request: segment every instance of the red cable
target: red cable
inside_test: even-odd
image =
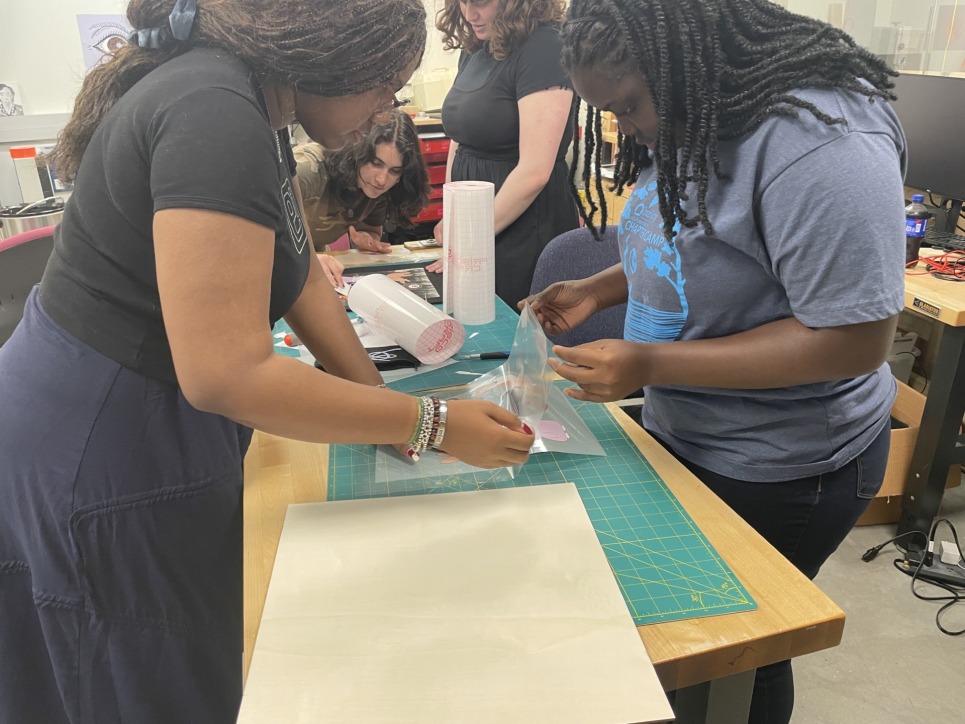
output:
[[[965,281],[965,252],[959,251],[950,251],[941,255],[930,257],[922,257],[906,265],[905,274],[910,276],[931,275],[941,279],[953,281]],[[924,268],[915,268],[919,261],[923,262]]]

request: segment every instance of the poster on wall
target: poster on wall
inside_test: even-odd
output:
[[[82,46],[85,68],[89,70],[104,59],[128,44],[128,38],[133,32],[124,14],[77,14],[77,20]]]
[[[24,114],[23,104],[19,87],[17,83],[10,81],[0,81],[0,117],[19,116]]]

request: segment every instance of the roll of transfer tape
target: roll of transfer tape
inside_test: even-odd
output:
[[[443,188],[443,231],[445,268],[444,281],[444,308],[463,324],[478,325],[489,323],[495,319],[495,276],[494,183],[479,181],[447,182]]]
[[[466,335],[463,325],[406,288],[384,275],[374,274],[360,277],[349,291],[348,304],[350,308],[376,330],[390,338],[424,364],[438,364],[452,357],[463,345]]]

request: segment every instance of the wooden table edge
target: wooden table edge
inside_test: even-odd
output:
[[[840,644],[844,625],[844,612],[791,565],[620,409],[612,404],[607,406],[617,421],[641,450],[705,535],[759,604],[758,610],[641,626],[637,629],[666,691],[675,690]],[[245,461],[244,524],[244,672],[247,676],[285,514],[290,503],[321,502],[327,498],[328,446],[290,440],[256,432]],[[778,581],[782,590],[773,597],[766,590]],[[785,601],[794,615],[780,609]],[[744,541],[737,553],[735,540]]]

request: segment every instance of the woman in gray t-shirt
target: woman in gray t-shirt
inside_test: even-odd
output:
[[[574,398],[608,402],[645,387],[642,425],[805,574],[812,578],[851,528],[881,485],[889,449],[889,412],[897,388],[885,360],[903,304],[903,133],[889,105],[890,68],[830,25],[787,12],[767,0],[573,0],[562,32],[564,64],[578,93],[592,108],[583,139],[592,148],[596,113],[614,112],[623,135],[616,168],[617,185],[634,184],[619,225],[620,263],[588,279],[556,284],[534,298],[534,308],[550,335],[570,329],[601,308],[627,302],[624,338],[554,349],[563,361],[553,368],[580,386],[570,391]],[[789,661],[758,669],[750,721],[788,722],[793,705],[793,683]]]

